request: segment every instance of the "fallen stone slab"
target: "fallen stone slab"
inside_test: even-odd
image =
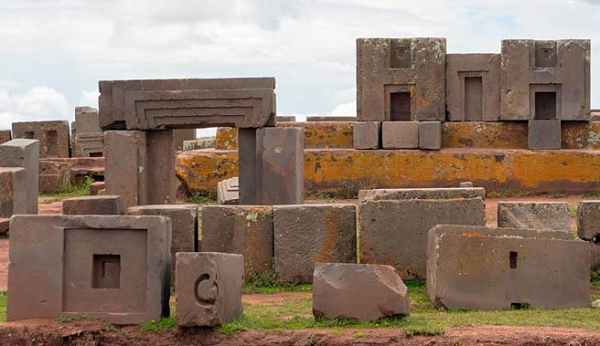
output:
[[[239,203],[239,177],[234,177],[229,179],[224,180],[218,183],[217,190],[217,200],[218,204],[225,205],[234,205]]]
[[[451,225],[440,225],[431,229],[428,234],[427,267],[427,292],[434,306],[452,309],[473,309],[492,310],[518,308],[551,309],[584,308],[590,305],[590,251],[588,243],[574,238],[572,234],[560,231],[543,231],[519,229],[475,227]]]
[[[392,266],[382,265],[331,263],[316,263],[313,281],[313,313],[314,317],[335,318],[352,318],[361,321],[370,321],[389,316],[398,315],[408,315],[410,311],[410,301],[407,288]]]
[[[564,202],[498,202],[498,227],[505,228],[521,228],[526,229],[549,230],[571,232],[571,227],[568,203]]]
[[[579,238],[586,240],[594,240],[600,233],[600,200],[589,200],[587,201],[581,201],[578,209],[577,220],[577,224],[578,234]]]
[[[207,252],[196,253],[186,252],[181,252],[176,255],[177,259],[176,270],[176,320],[178,325],[182,327],[214,327],[233,320],[243,311],[242,300],[242,287],[244,280],[244,259],[242,255]]]
[[[474,187],[447,188],[412,188],[390,189],[381,189],[359,190],[359,200],[392,200],[415,199],[448,199],[471,198],[475,198],[479,197],[483,199],[485,198],[485,189],[480,187]]]
[[[105,195],[101,196],[88,196],[69,198],[62,201],[63,211],[63,215],[122,215],[124,212],[120,196],[116,195]]]
[[[291,283],[312,283],[314,267],[315,262],[348,263],[356,263],[356,241],[357,237],[356,226],[356,206],[349,204],[324,204],[320,205],[305,205],[273,206],[275,272],[279,280]]]

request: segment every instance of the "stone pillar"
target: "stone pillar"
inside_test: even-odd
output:
[[[146,131],[147,141],[147,160],[146,167],[147,181],[146,192],[147,199],[139,205],[170,204],[175,203],[176,192],[175,187],[176,176],[175,175],[175,156],[173,142],[173,130],[165,130],[163,131]]]
[[[0,145],[0,167],[20,167],[25,169],[26,181],[27,206],[25,212],[27,214],[38,214],[38,208],[39,174],[39,141],[28,139],[16,139]]]
[[[239,181],[240,199],[240,205],[270,205],[303,204],[303,172],[304,150],[303,128],[288,128],[268,127],[257,129],[239,129],[238,136]]]

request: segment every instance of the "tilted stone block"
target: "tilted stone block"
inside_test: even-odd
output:
[[[574,238],[571,234],[563,232],[442,225],[430,230],[428,238],[427,269],[427,292],[435,307],[443,307],[451,309],[474,309],[491,310],[530,307],[536,309],[575,308],[588,308],[590,303],[590,249],[588,243]]]
[[[569,210],[569,205],[565,202],[498,202],[498,227],[507,228],[518,228],[542,230],[551,230],[571,233],[571,226]]]
[[[380,145],[381,129],[381,122],[369,121],[367,122],[357,122],[353,124],[353,145],[354,149],[359,149],[363,150],[370,149],[379,149]]]
[[[39,147],[40,151],[39,158],[68,158],[70,155],[70,141],[69,137],[70,133],[68,121],[38,121],[36,122],[16,122],[12,124],[12,132],[13,138],[31,139],[35,139],[39,141]]]
[[[360,239],[361,263],[393,265],[403,278],[425,278],[426,270],[427,231],[438,224],[479,225],[485,225],[485,202],[480,198],[467,198],[463,199],[429,199],[362,201],[359,208]]]
[[[357,117],[359,121],[434,120],[440,121],[445,119],[445,73],[446,41],[442,38],[400,38],[396,39],[378,38],[358,38],[357,43]]]
[[[177,252],[193,252],[198,250],[198,205],[194,204],[179,204],[175,205],[151,205],[131,207],[127,209],[127,215],[148,216],[161,216],[170,218],[172,223],[171,256],[171,274],[175,275],[175,264],[176,260],[175,256]]]
[[[203,327],[214,327],[233,320],[243,311],[242,302],[242,287],[244,279],[244,259],[242,255],[207,252],[198,253],[180,252],[177,256],[176,273],[176,320],[178,325],[182,327],[198,326]]]
[[[39,171],[39,141],[28,139],[15,139],[0,145],[0,167],[20,167],[25,169],[26,181],[27,208],[24,214],[38,214]]]
[[[218,183],[217,188],[217,203],[223,205],[234,205],[239,203],[239,177],[234,177],[229,179],[224,180]]]
[[[579,205],[577,217],[577,224],[578,234],[579,238],[586,240],[593,240],[600,235],[600,201],[594,200],[596,201],[587,200],[589,201],[582,201]]]
[[[480,198],[485,199],[485,189],[480,187],[460,187],[458,188],[417,188],[395,189],[381,189],[359,190],[359,200],[367,199],[372,200],[392,200],[415,199],[447,199]]]
[[[15,214],[28,214],[27,185],[27,175],[25,169],[21,168],[12,168],[0,167],[0,218],[9,218]]]
[[[99,81],[100,126],[104,129],[137,130],[160,130],[178,128],[194,128],[228,126],[243,128],[255,128],[275,125],[275,78],[232,78],[228,79],[180,79]]]
[[[415,121],[387,121],[382,123],[382,147],[385,149],[414,149],[419,148],[419,123]]]
[[[407,288],[392,266],[381,265],[359,264],[325,263],[316,263],[313,282],[313,313],[314,317],[335,318],[352,318],[361,321],[372,321],[383,317],[397,315],[408,315],[410,311],[410,301]]]
[[[530,120],[528,123],[528,148],[534,150],[560,150],[562,145],[561,132],[561,120]]]
[[[273,208],[269,206],[229,206],[207,205],[202,207],[202,251],[240,254],[244,256],[245,275],[247,279],[254,273],[263,273],[272,269],[273,259]]]
[[[30,216],[18,215],[11,218],[10,235],[7,320],[11,321],[35,318],[56,318],[60,316],[86,315],[99,318],[114,324],[140,324],[169,315],[171,221],[166,218],[154,216],[88,216],[34,215]]]
[[[497,121],[500,117],[500,54],[446,54],[446,99],[448,120],[453,121]]]
[[[116,195],[105,195],[101,196],[88,196],[69,198],[62,201],[63,213],[65,215],[120,215],[124,214],[125,210],[122,205],[120,196]]]
[[[419,123],[419,149],[437,150],[441,149],[442,145],[442,133],[441,122],[437,121],[424,121]]]
[[[318,262],[356,263],[356,210],[354,205],[336,204],[329,204],[325,205],[306,205],[274,206],[274,239],[275,271],[278,278],[283,281],[293,283],[311,283],[313,278],[314,264]]]

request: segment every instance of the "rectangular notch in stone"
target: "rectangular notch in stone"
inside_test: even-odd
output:
[[[59,157],[58,142],[58,132],[55,130],[48,130],[50,131],[46,131],[47,143],[48,144],[47,155],[49,157]]]
[[[391,49],[390,58],[390,68],[411,68],[412,66],[411,44],[409,40],[391,40],[390,49]]]
[[[535,92],[535,113],[534,120],[555,120],[557,111],[557,101],[556,92]]]
[[[391,92],[390,95],[390,121],[411,121],[411,96],[410,92]]]
[[[556,41],[536,41],[535,46],[535,67],[557,67],[557,50]]]
[[[121,270],[120,255],[107,255],[93,254],[93,261],[92,288],[109,288],[116,289],[120,288],[120,274]]]
[[[509,254],[509,263],[510,269],[515,269],[517,268],[518,254],[517,252],[513,251],[512,250]]]
[[[470,121],[481,121],[483,118],[483,88],[482,77],[465,77],[464,82],[464,104],[465,120]]]

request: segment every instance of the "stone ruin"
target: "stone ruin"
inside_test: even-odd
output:
[[[176,288],[176,323],[181,327],[214,327],[234,320],[242,311],[242,284],[255,275],[273,274],[280,283],[313,283],[313,315],[318,318],[352,318],[363,321],[410,313],[410,300],[404,280],[426,279],[428,295],[436,307],[452,309],[572,308],[589,306],[591,254],[597,247],[600,201],[582,202],[578,216],[579,240],[572,235],[567,203],[499,202],[497,227],[486,228],[485,192],[480,182],[494,188],[531,183],[529,160],[555,160],[553,151],[514,153],[500,150],[513,132],[522,140],[520,149],[561,149],[561,129],[573,130],[570,121],[589,122],[589,40],[536,41],[504,40],[500,54],[446,54],[446,39],[417,38],[409,39],[358,39],[357,44],[357,119],[313,119],[302,125],[276,115],[274,78],[134,80],[100,81],[99,109],[77,108],[71,151],[86,158],[102,155],[106,157],[104,194],[63,200],[63,216],[15,215],[36,213],[38,172],[36,155],[58,157],[69,144],[68,124],[31,124],[13,126],[13,135],[39,138],[39,142],[21,139],[0,145],[0,218],[11,217],[8,320],[86,314],[117,324],[136,324],[168,316],[172,280]],[[377,174],[378,162],[390,162],[379,189],[366,185],[358,193],[359,203],[304,204],[305,180],[320,181],[327,187]],[[192,191],[198,182],[237,177],[219,184],[219,206],[175,205],[175,174]],[[201,149],[174,155],[181,141],[195,138],[195,128],[230,127],[227,142],[216,137],[216,149]],[[489,153],[443,152],[459,131],[467,131],[456,146],[485,142],[497,151]],[[594,179],[598,166],[592,158],[566,154],[559,159],[563,167],[577,161],[580,171],[589,162],[589,179]],[[221,175],[229,157],[236,157],[230,173]],[[477,137],[486,132],[502,134],[490,139]],[[572,186],[588,186],[575,178]],[[203,170],[199,178],[192,169]]]

